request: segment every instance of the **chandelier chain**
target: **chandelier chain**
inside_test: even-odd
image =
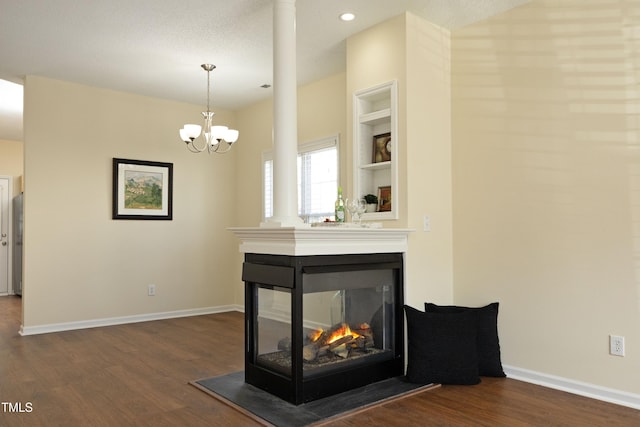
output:
[[[211,112],[210,111],[210,70],[207,70],[207,113]]]

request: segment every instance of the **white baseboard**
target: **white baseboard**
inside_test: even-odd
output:
[[[640,409],[640,395],[590,384],[552,375],[506,365],[502,365],[507,377],[514,379],[547,387],[587,397],[612,403],[637,409]]]
[[[243,307],[236,305],[224,305],[226,306],[211,307],[155,313],[127,316],[80,321],[50,324],[26,327],[21,325],[19,333],[23,336],[92,328],[142,322],[175,318],[213,314],[232,311],[243,311]]]

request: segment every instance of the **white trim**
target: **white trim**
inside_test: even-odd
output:
[[[234,311],[245,311],[242,307],[235,305],[230,305],[192,309],[136,315],[117,317],[98,319],[31,326],[26,327],[21,325],[19,333],[23,336],[33,335],[66,331],[91,328],[142,322],[203,315],[213,314]]]
[[[291,323],[292,316],[288,310],[263,310],[259,313],[259,317],[287,324]],[[314,321],[303,320],[303,328],[310,330],[329,330],[331,327],[331,325]]]
[[[298,145],[298,154],[300,154],[334,147],[338,148],[338,155],[339,153],[339,133],[316,140],[304,142]],[[338,163],[339,165],[339,158]]]
[[[637,409],[640,409],[640,395],[619,390],[613,389],[556,376],[511,366],[503,365],[503,368],[508,377],[514,379],[547,387],[603,401]]]
[[[266,189],[267,183],[265,179],[266,169],[266,165],[267,161],[271,161],[271,174],[270,189],[271,193],[269,203],[270,208],[271,206],[271,214],[269,217],[270,219],[273,215],[273,171],[273,149],[268,151],[263,151],[262,155],[261,164],[261,182],[262,196],[261,200],[262,204],[262,222],[266,222],[266,206],[267,202],[266,197]]]
[[[283,323],[290,323],[292,317],[290,311],[291,310],[277,309],[266,310],[262,309],[264,310],[260,310],[259,317]]]
[[[13,186],[13,177],[6,175],[0,175],[0,179],[8,179],[8,190],[7,194],[8,200],[7,211],[7,243],[8,241],[7,250],[8,252],[6,273],[7,277],[7,293],[3,293],[0,295],[14,295],[13,282],[13,248],[14,244],[13,239]]]
[[[407,252],[408,243],[408,234],[414,230],[408,229],[388,228],[388,229],[328,227],[315,227],[301,228],[287,227],[277,228],[255,227],[235,227],[227,229],[236,235],[241,241],[239,252],[295,256],[316,255],[330,255]]]

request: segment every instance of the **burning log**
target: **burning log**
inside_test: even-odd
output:
[[[338,356],[344,359],[348,357],[350,348],[351,348],[350,344],[356,340],[352,335],[347,335],[333,342],[329,346],[329,351]]]
[[[329,350],[333,351],[335,348],[343,344],[347,344],[354,340],[354,337],[351,335],[347,335],[343,337],[338,339],[339,340],[334,341],[329,344]]]
[[[351,347],[355,349],[365,350],[367,348],[366,343],[367,345],[367,339],[366,337],[361,335],[355,339],[350,343]]]
[[[364,349],[374,347],[374,337],[373,332],[369,324],[365,323],[359,325],[357,329],[354,329],[354,331],[365,339],[364,343],[362,345]]]
[[[347,347],[346,343],[343,343],[338,346],[332,349],[331,350],[332,353],[344,359],[348,357],[349,353],[349,349]]]
[[[349,357],[350,351],[355,350],[363,352],[374,346],[373,337],[373,333],[368,323],[357,324],[357,328],[351,329],[350,326],[344,323],[340,323],[335,325],[327,331],[320,329],[313,330],[307,333],[304,346],[302,352],[303,359],[307,362],[312,362],[322,357],[331,357],[336,356],[344,359]],[[287,339],[283,339],[278,345],[279,349],[291,348],[291,342]]]
[[[303,348],[302,356],[304,360],[309,362],[315,360],[318,354],[318,348],[315,343],[310,344],[306,345]]]
[[[364,323],[360,325],[356,328],[352,330],[359,335],[367,336],[372,335],[373,335],[372,331],[370,327],[367,323]]]
[[[328,351],[330,346],[328,345],[326,345],[318,348],[317,357],[325,356]]]
[[[319,341],[321,337],[325,334],[325,332],[322,328],[310,331],[307,335],[307,340],[312,343]]]

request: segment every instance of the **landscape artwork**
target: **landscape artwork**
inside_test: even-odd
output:
[[[149,209],[162,210],[162,186],[163,182],[162,173],[144,172],[125,170],[125,191],[124,206],[128,209]]]
[[[131,220],[135,219],[172,220],[172,184],[173,164],[169,163],[113,158],[113,207],[112,218]]]

